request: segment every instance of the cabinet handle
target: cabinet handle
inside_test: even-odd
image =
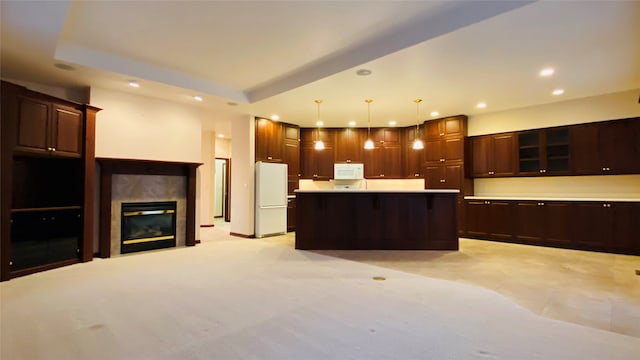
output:
[[[440,161],[441,162],[445,162],[445,159],[441,158]]]
[[[537,205],[542,206],[546,205],[545,204],[544,202],[538,202]]]
[[[483,203],[487,204],[490,204],[490,201],[486,201]]]
[[[351,163],[351,160],[347,159],[349,160],[346,160],[347,163]]]
[[[611,204],[609,204],[605,203],[604,205],[603,203],[603,207],[610,208],[611,206]]]
[[[546,173],[546,169],[540,169],[539,172],[542,173]]]
[[[270,156],[267,157],[268,160],[272,160],[272,157]]]
[[[414,176],[417,177],[420,175],[417,173],[415,173]]]
[[[494,175],[495,173],[496,172],[490,171],[489,170],[489,175]]]
[[[443,133],[438,134],[441,136],[442,136],[446,135]]]
[[[52,148],[52,152],[55,152],[56,150],[56,148]]]
[[[605,171],[610,171],[610,168],[608,167],[603,167],[602,170]]]
[[[296,175],[299,177],[301,177],[301,174],[299,173]]]
[[[384,177],[385,175],[384,174],[380,174],[380,177]]]
[[[445,179],[440,179],[440,182],[443,183],[445,182]]]

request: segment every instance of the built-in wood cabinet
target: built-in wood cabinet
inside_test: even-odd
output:
[[[300,168],[300,134],[299,127],[295,125],[283,123],[284,147],[283,156],[283,160],[288,166],[288,193],[293,194],[295,190],[299,188]]]
[[[283,162],[283,148],[284,130],[282,125],[278,122],[263,118],[256,118],[255,121],[256,128],[255,141],[255,161],[272,162]]]
[[[416,137],[424,142],[422,138],[422,133],[420,127],[411,126],[404,129],[403,141],[404,145],[403,148],[404,152],[402,156],[404,162],[403,167],[403,177],[409,179],[424,178],[425,149],[413,149],[413,145]]]
[[[443,138],[447,136],[466,136],[467,126],[467,116],[454,116],[433,120],[424,121],[425,133],[425,138],[428,140],[433,140]]]
[[[1,168],[2,176],[1,187],[0,281],[81,261],[90,261],[93,257],[93,222],[95,174],[95,116],[100,109],[60,99],[3,81],[1,95]]]
[[[18,101],[18,113],[15,151],[34,154],[64,157],[82,157],[83,113],[78,107],[53,102],[37,96],[19,96]]]
[[[342,163],[363,163],[363,145],[366,138],[366,132],[364,129],[352,128],[343,128],[341,129],[335,129],[335,162]]]
[[[543,129],[518,132],[518,174],[523,175],[568,175],[570,170],[570,166],[569,162],[570,158],[569,127],[558,127]]]
[[[570,128],[572,172],[577,175],[613,174],[627,174],[640,173],[640,118],[633,118],[619,120],[586,124],[576,125]]]
[[[400,129],[396,128],[375,128],[371,130],[371,139],[374,143],[375,149],[363,149],[364,169],[366,178],[402,178],[402,153]],[[362,146],[365,144],[363,140]]]
[[[293,198],[289,198],[287,202],[287,230],[288,232],[295,231],[296,229],[296,199],[295,197]]]
[[[465,236],[473,238],[576,249],[640,255],[640,221],[640,202],[598,201],[493,200],[465,199],[464,224]]]
[[[300,154],[301,179],[328,180],[333,178],[333,167],[335,162],[334,151],[334,129],[300,128],[301,143]],[[324,150],[316,150],[314,145],[317,140],[322,140],[324,144]]]
[[[471,137],[469,141],[471,150],[471,175],[474,177],[487,177],[510,176],[514,176],[515,158],[516,154],[515,147],[515,138],[514,133],[503,133],[501,134],[496,134]]]

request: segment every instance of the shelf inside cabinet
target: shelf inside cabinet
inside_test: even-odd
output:
[[[81,206],[77,205],[79,206],[62,206],[48,207],[26,208],[19,208],[11,209],[11,213],[16,213],[39,212],[59,211],[70,210],[80,210]]]

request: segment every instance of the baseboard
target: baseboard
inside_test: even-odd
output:
[[[204,228],[211,227],[215,227],[215,225],[213,224],[201,224],[200,227],[206,227]]]
[[[245,238],[255,238],[255,236],[254,234],[248,235],[238,233],[230,232],[230,235],[233,236]]]
[[[201,242],[201,240],[195,239],[195,243],[198,244],[202,243]]]

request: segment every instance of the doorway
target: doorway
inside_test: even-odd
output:
[[[224,222],[230,222],[229,200],[230,188],[230,159],[222,158],[216,158],[215,161],[214,194],[214,218],[224,218]]]

